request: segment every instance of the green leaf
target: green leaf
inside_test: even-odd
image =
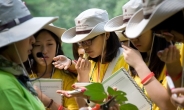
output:
[[[116,91],[114,90],[110,87],[109,88],[108,86],[107,91],[109,95],[114,96],[114,95]]]
[[[126,104],[124,104],[120,106],[120,110],[138,110],[138,109],[135,105],[128,103]]]
[[[103,101],[106,97],[107,99],[107,95],[102,84],[100,83],[93,83],[87,86],[86,87],[87,90],[84,92],[84,95],[86,95],[90,97],[90,100],[95,101]]]
[[[116,97],[116,101],[120,104],[123,104],[121,103],[129,100],[124,96],[126,95],[119,95]]]

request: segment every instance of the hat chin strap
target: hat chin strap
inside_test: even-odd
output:
[[[27,76],[29,76],[26,70],[22,60],[18,51],[17,47],[15,43],[13,43],[17,54],[19,59],[21,63],[22,69],[23,67],[24,72],[22,72]],[[25,74],[25,73],[26,73],[27,74]]]
[[[150,53],[148,61],[147,65],[148,63],[148,68],[150,63],[151,58],[152,54],[151,56],[152,52],[154,43],[155,35],[156,34],[153,34],[152,43]]]

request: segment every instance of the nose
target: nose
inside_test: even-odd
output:
[[[42,50],[41,50],[43,54],[46,54],[47,53],[47,49],[46,46],[43,45],[42,48]]]

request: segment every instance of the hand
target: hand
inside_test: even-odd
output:
[[[71,86],[75,89],[80,89],[84,90],[80,93],[70,94],[68,94],[68,91],[64,90],[59,90],[55,91],[59,94],[63,94],[62,95],[68,98],[75,97],[80,97],[87,98],[85,97],[84,97],[83,92],[85,92],[86,88],[84,87],[76,87],[75,84]]]
[[[164,38],[168,41],[182,42],[184,42],[184,38],[183,34],[173,30],[170,31],[172,32],[166,32],[162,30],[161,29],[161,33],[160,34],[156,34],[156,36]]]
[[[171,100],[171,101],[173,104],[174,105],[177,107],[178,106],[182,108],[184,108],[184,94],[183,96],[184,92],[184,88],[176,88],[171,91],[172,93],[173,94],[178,94],[178,97],[176,97],[173,95],[172,95]]]
[[[79,58],[76,65],[75,66],[76,69],[78,73],[78,81],[81,82],[89,82],[89,74],[91,67],[91,62],[89,60],[81,58],[80,56]]]
[[[158,52],[157,55],[160,59],[162,61],[166,63],[166,64],[170,64],[180,60],[180,53],[178,49],[173,45],[172,45],[167,48]]]
[[[55,67],[55,68],[67,70],[71,65],[71,63],[72,63],[70,59],[63,55],[59,55],[55,57],[52,59],[56,62],[53,62],[53,64]]]
[[[126,62],[134,68],[137,66],[139,66],[140,62],[144,62],[141,55],[139,51],[136,50],[131,48],[132,47],[128,47],[124,45],[122,45],[122,46],[124,50],[123,51],[123,55]]]

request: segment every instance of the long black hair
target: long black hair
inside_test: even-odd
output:
[[[157,37],[155,36],[153,40],[154,40],[153,47],[152,45],[152,50],[149,64],[148,66],[151,71],[154,72],[156,78],[158,78],[160,75],[164,67],[165,63],[159,59],[158,55],[157,57],[157,52],[164,49],[170,45],[171,44],[164,39],[164,38]],[[134,69],[135,68],[130,67],[130,70],[133,77],[134,77],[138,74],[137,73]],[[141,52],[141,55],[144,61],[145,61],[145,60],[147,57],[147,52]],[[134,48],[135,50],[136,48],[136,46],[135,48],[131,42],[130,45],[130,46]]]
[[[158,79],[164,67],[165,63],[160,60],[157,55],[157,52],[160,50],[162,50],[166,48],[171,44],[164,39],[166,38],[162,38],[155,36],[154,39],[154,44],[153,44],[151,56],[149,65],[148,66],[151,71],[154,72],[156,78]],[[174,30],[180,33],[184,34],[184,18],[183,11],[180,11],[178,12],[172,16],[165,20],[159,24],[157,25],[153,28],[152,29],[153,34],[159,32],[160,30],[164,30],[169,31]],[[138,75],[137,74],[137,72],[133,69],[135,68],[130,67],[130,69],[132,76]],[[143,59],[145,59],[147,57],[147,53],[141,53]],[[131,43],[130,42],[130,46],[134,48],[135,48]],[[173,43],[175,43],[174,41]]]
[[[105,50],[105,56],[104,54],[105,57],[103,59],[104,62],[111,62],[113,59],[114,58],[116,57],[119,47],[121,47],[121,45],[117,35],[116,36],[115,32],[110,32],[110,35],[108,39],[107,40],[106,47],[105,48],[106,52]],[[94,61],[97,62],[98,62],[100,56],[99,56],[95,58],[90,58],[89,56],[89,59]]]
[[[64,53],[61,46],[61,41],[59,37],[52,32],[48,30],[44,29],[43,29],[39,31],[35,34],[34,33],[35,40],[39,35],[40,33],[44,32],[48,32],[54,39],[56,43],[56,55],[54,56],[60,55],[64,55]],[[31,74],[31,70],[35,73],[37,73],[37,67],[36,69],[37,63],[34,58],[32,54],[31,55],[30,53],[29,58],[31,62],[31,69],[30,66],[29,61],[27,61],[24,63],[29,74],[30,72]],[[66,70],[60,70],[63,71],[65,73],[69,74],[71,76],[76,76],[76,74],[68,71]]]

